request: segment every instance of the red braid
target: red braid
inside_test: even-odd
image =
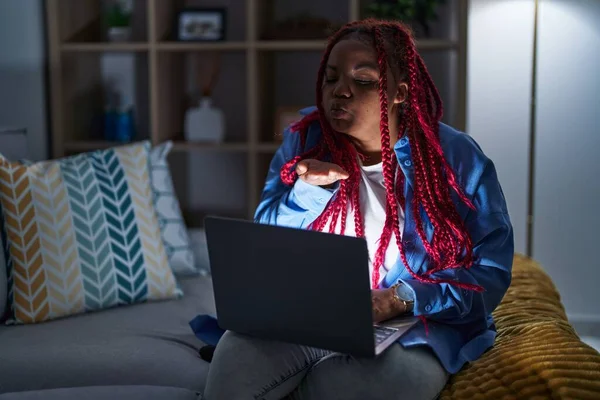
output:
[[[294,125],[291,129],[301,134],[301,145],[304,150],[309,126],[318,120],[321,127],[322,134],[316,146],[293,158],[281,168],[281,180],[291,186],[297,178],[294,169],[298,161],[309,158],[324,159],[340,166],[349,173],[349,178],[340,182],[339,190],[322,213],[310,224],[310,229],[321,230],[330,222],[330,233],[335,231],[341,216],[341,234],[345,232],[348,206],[354,210],[355,233],[357,237],[364,237],[364,222],[359,203],[359,185],[361,177],[359,161],[360,154],[346,136],[333,130],[326,119],[322,103],[322,87],[327,60],[332,49],[339,40],[353,32],[371,37],[378,55],[379,76],[380,125],[383,173],[386,190],[386,218],[374,259],[372,282],[374,288],[379,286],[379,269],[384,263],[386,251],[393,235],[400,252],[400,257],[407,270],[414,279],[431,284],[446,283],[462,288],[478,291],[483,291],[480,286],[436,278],[432,274],[449,268],[470,267],[472,260],[472,241],[451,197],[451,189],[469,208],[475,208],[461,190],[454,173],[444,156],[439,137],[439,126],[443,113],[442,100],[422,59],[418,54],[410,30],[398,22],[386,22],[369,19],[348,24],[331,37],[319,68],[316,88],[318,109]],[[407,83],[409,95],[400,117],[398,138],[406,133],[411,145],[414,173],[413,198],[411,204],[407,204],[403,192],[405,179],[392,148],[388,119],[387,70],[388,66]],[[411,208],[415,219],[416,231],[433,265],[427,272],[419,274],[410,268],[402,242],[399,221],[399,204]],[[429,241],[425,232],[425,216],[433,228],[433,235]]]

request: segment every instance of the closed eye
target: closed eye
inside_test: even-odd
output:
[[[359,86],[370,87],[374,87],[378,85],[378,80],[369,80],[355,79],[356,84]]]

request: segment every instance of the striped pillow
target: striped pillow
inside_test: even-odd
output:
[[[0,201],[8,251],[10,318],[14,323],[34,323],[106,308],[152,300],[175,298],[182,294],[169,265],[152,199],[148,163],[150,143],[144,142],[116,148],[82,154],[58,160],[25,165],[0,158]]]

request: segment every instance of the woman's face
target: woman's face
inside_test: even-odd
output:
[[[332,49],[327,61],[325,75],[323,79],[323,106],[327,120],[335,131],[347,134],[363,142],[380,142],[380,127],[379,72],[377,53],[373,47],[357,39],[342,39]],[[397,128],[396,105],[404,101],[406,97],[406,84],[397,85],[388,65],[387,72],[387,87],[389,122],[390,133],[393,134]]]

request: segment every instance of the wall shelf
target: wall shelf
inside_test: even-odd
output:
[[[316,50],[321,51],[325,49],[326,45],[326,40],[286,40],[278,41],[280,40],[267,41],[265,40],[256,42],[254,46],[257,50],[284,51],[307,51]]]
[[[46,0],[50,64],[50,104],[52,116],[52,157],[115,146],[116,142],[97,140],[102,135],[95,131],[103,111],[103,70],[106,56],[128,57],[132,55],[135,74],[133,78],[137,140],[149,139],[155,146],[167,140],[175,141],[170,161],[176,188],[189,223],[195,226],[208,212],[249,218],[254,214],[271,158],[279,147],[275,117],[281,106],[302,108],[314,104],[314,82],[322,52],[327,44],[325,39],[291,39],[288,31],[285,40],[276,40],[277,22],[299,12],[297,3],[283,0],[214,0],[210,5],[228,7],[227,40],[216,42],[179,42],[172,40],[175,17],[179,7],[201,7],[204,2],[200,0],[134,0],[133,40],[125,43],[107,42],[101,26],[102,0]],[[417,37],[417,44],[445,103],[445,121],[463,130],[465,122],[467,0],[448,0],[439,13],[440,17],[429,38]],[[193,143],[182,140],[183,122],[186,110],[197,102],[201,67],[209,68],[216,54],[219,59],[219,75],[212,96],[214,104],[225,112],[226,139],[223,144]],[[359,19],[367,0],[303,0],[301,8],[339,24]],[[240,191],[230,195],[213,186],[223,182]],[[233,202],[221,206],[214,196],[224,196]],[[207,169],[219,179],[197,174]],[[203,193],[191,192],[201,185]]]
[[[233,42],[222,41],[224,42],[207,43],[201,42],[203,43],[192,42],[188,43],[172,42],[160,42],[155,45],[155,48],[160,51],[183,52],[206,51],[234,51],[245,50],[250,47],[248,42]]]
[[[64,43],[60,45],[61,52],[144,52],[150,50],[150,45],[147,43],[109,43],[111,42],[87,43],[83,42],[79,43],[75,43]]]
[[[210,143],[195,142],[175,141],[173,143],[173,151],[211,151],[236,152],[248,152],[251,150],[249,145],[246,143],[218,143],[214,144]]]

